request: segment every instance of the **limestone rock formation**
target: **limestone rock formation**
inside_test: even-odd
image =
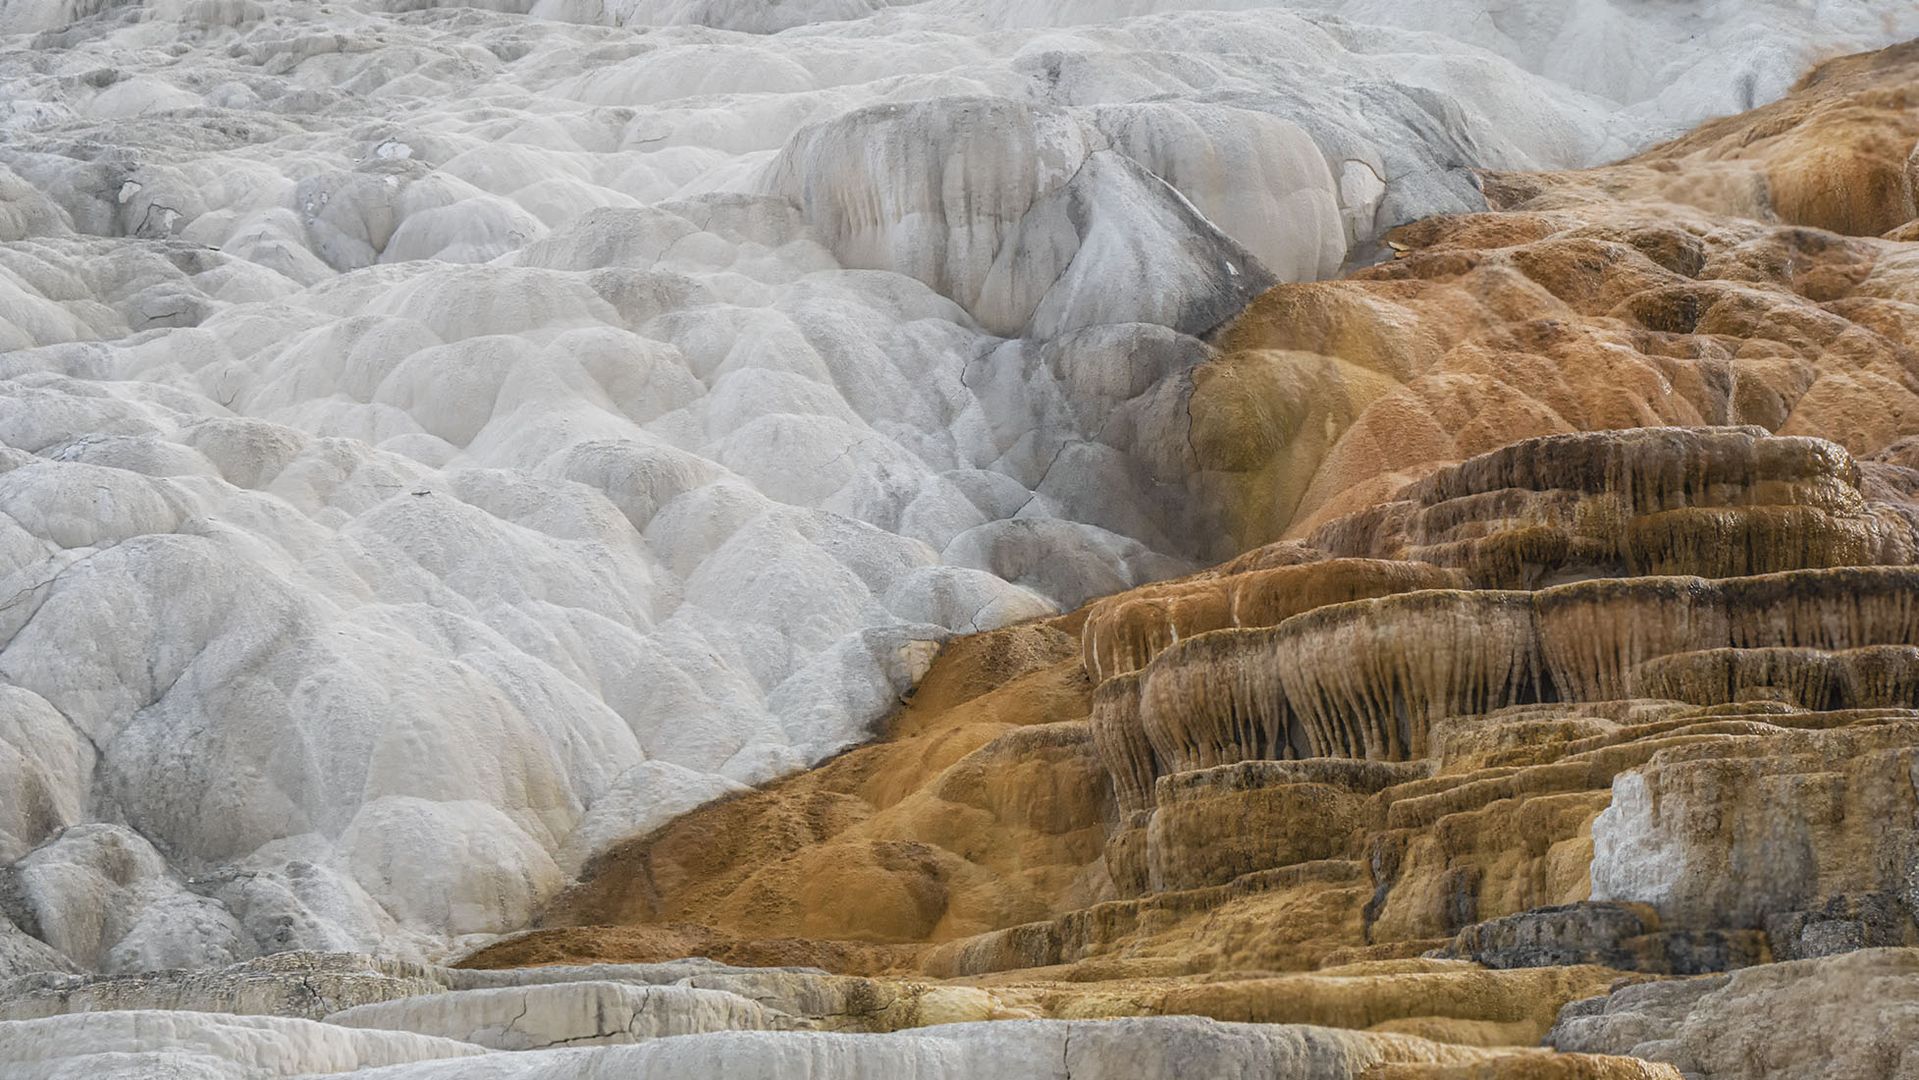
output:
[[[0,0],[0,597],[0,1075],[29,1077],[1162,1076],[1710,1078],[1915,1075],[1902,1026],[1919,964],[1919,460],[1918,245],[1919,9],[1878,3],[1339,0],[674,0]]]
[[[354,1007],[328,1016],[328,1023],[371,1030],[404,1030],[439,1035],[491,1049],[512,1051],[626,1043],[711,1032],[766,1030],[777,1026],[773,1015],[747,999],[726,992],[678,987],[631,987],[619,982],[587,982],[515,988],[486,989],[415,997]]]
[[[230,1014],[283,1016],[315,1020],[349,1007],[446,989],[445,980],[426,966],[360,955],[287,952],[216,970],[174,969],[132,976],[111,976],[46,973],[17,977],[0,986],[0,1015],[9,1020],[37,1019],[81,1012],[172,1010]]]
[[[1860,1018],[1895,1008],[1904,989],[1877,991],[1916,946],[1910,763],[1919,743],[1916,499],[1903,394],[1919,382],[1902,311],[1914,294],[1901,272],[1905,240],[1846,237],[1792,223],[1798,204],[1685,202],[1644,176],[1722,176],[1706,146],[1756,145],[1797,124],[1766,167],[1786,169],[1825,119],[1873,100],[1862,127],[1911,146],[1906,106],[1883,90],[1919,57],[1904,48],[1822,67],[1783,104],[1590,174],[1487,177],[1496,210],[1427,221],[1387,234],[1397,257],[1336,283],[1276,286],[1222,335],[1222,354],[1193,372],[1195,460],[1230,489],[1242,555],[1211,570],[1113,595],[1072,614],[966,640],[943,653],[885,742],[617,846],[541,917],[549,926],[473,955],[480,966],[579,956],[613,960],[696,923],[718,953],[807,954],[845,971],[932,975],[988,988],[1003,1005],[1074,1017],[1175,1013],[1401,1032],[1459,1044],[1627,1054],[1689,1076],[1787,1076],[1830,1054],[1840,1075],[1903,1075],[1897,1051],[1863,1018],[1791,1052],[1736,1034],[1779,1010],[1795,979],[1809,1000],[1840,979]],[[1035,804],[1059,811],[1056,836],[1097,830],[1098,850],[1023,840]],[[1588,1075],[1613,1064],[1454,1064],[1457,1075]],[[955,789],[959,775],[993,793],[931,818],[897,809]],[[987,914],[975,897],[991,881],[1040,918]],[[806,898],[829,864],[860,909]],[[739,834],[749,847],[716,849],[702,839]],[[1104,774],[1086,800],[1086,757]]]
[[[443,1039],[395,1031],[364,1031],[295,1018],[172,1011],[88,1012],[8,1023],[0,1033],[0,1066],[23,1080],[55,1080],[84,1075],[123,1080],[169,1074],[238,1079],[337,1073],[452,1059],[469,1059],[486,1053],[482,1048]]]
[[[1610,1046],[1623,1054],[1638,1049],[1679,1066],[1685,1076],[1713,1080],[1728,1077],[1778,1078],[1816,1075],[1835,1078],[1904,1077],[1919,1069],[1907,1033],[1918,953],[1910,949],[1868,949],[1830,958],[1777,963],[1710,978],[1632,986],[1568,1009],[1548,1039],[1558,1048],[1591,1052]]]
[[[758,1076],[897,1075],[897,1068],[956,1078],[1010,1066],[1023,1075],[1172,1075],[1177,1068],[1286,1071],[1290,1075],[1357,1080],[1389,1064],[1423,1077],[1455,1065],[1498,1067],[1541,1060],[1540,1053],[1476,1050],[1405,1035],[1361,1033],[1272,1023],[1224,1024],[1187,1017],[1113,1023],[1032,1021],[1035,1011],[1011,993],[976,988],[876,981],[802,969],[730,969],[710,962],[534,968],[512,971],[450,969],[343,954],[288,954],[218,972],[87,978],[15,986],[0,1002],[0,1060],[8,1076],[149,1075],[156,1068],[197,1069],[196,1075],[252,1077],[363,1071],[369,1076],[606,1076],[637,1067],[652,1075],[696,1075],[718,1067]],[[1633,1062],[1603,1057],[1570,1057],[1605,1076],[1640,1077]],[[1486,995],[1466,971],[1439,991]],[[1508,1007],[1521,1009],[1527,975],[1507,980]],[[1060,1063],[1058,1073],[1034,1069],[1040,1061]],[[406,1062],[442,1064],[401,1071]]]
[[[948,1080],[1003,1073],[1049,1078],[1167,1076],[1192,1068],[1206,1075],[1287,1075],[1309,1080],[1359,1080],[1363,1077],[1444,1078],[1463,1067],[1497,1067],[1497,1056],[1401,1036],[1371,1035],[1298,1026],[1225,1024],[1190,1018],[1093,1024],[1041,1020],[949,1025],[904,1037],[744,1032],[662,1039],[629,1046],[489,1054],[475,1046],[422,1036],[364,1032],[307,1021],[184,1013],[102,1013],[28,1022],[0,1052],[0,1062],[30,1077],[62,1075],[42,1068],[66,1041],[82,1037],[100,1048],[95,1069],[118,1070],[154,1063],[153,1047],[166,1047],[208,1076],[259,1077],[372,1066],[362,1076],[411,1080],[468,1077],[532,1080],[637,1074],[687,1080],[715,1073],[752,1078],[877,1078],[907,1075]],[[1584,1076],[1666,1079],[1674,1074],[1647,1070],[1617,1058],[1587,1057]],[[262,1057],[246,1038],[257,1032],[281,1033],[284,1049]],[[93,1075],[136,1076],[139,1072],[97,1072]],[[1533,1054],[1518,1058],[1523,1066],[1541,1059]]]
[[[1888,44],[1919,18],[1849,1],[1811,17],[1791,2],[1726,13],[1554,2],[1520,24],[1436,18],[1425,3],[817,3],[338,0],[12,0],[0,5],[0,516],[6,530],[0,626],[0,789],[6,916],[82,968],[222,965],[283,949],[376,949],[422,959],[524,924],[611,842],[870,739],[946,637],[1039,617],[1239,553],[1256,509],[1220,448],[1264,445],[1223,420],[1217,332],[1274,282],[1311,282],[1375,257],[1386,229],[1434,214],[1485,209],[1483,170],[1593,167],[1716,114],[1775,97],[1818,54]],[[1870,512],[1853,508],[1820,544],[1895,543]],[[1388,569],[1324,588],[1355,599],[1395,588]],[[1265,623],[1296,600],[1275,580],[1244,617]],[[1672,62],[1655,73],[1631,59],[1655,41]]]

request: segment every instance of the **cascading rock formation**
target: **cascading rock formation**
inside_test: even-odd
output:
[[[1919,1078],[1919,795],[1919,42],[1919,4],[1772,0],[1216,0],[0,0],[0,1077],[800,1077]]]

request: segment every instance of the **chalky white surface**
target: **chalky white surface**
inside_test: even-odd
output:
[[[521,925],[596,849],[704,800],[794,770],[867,737],[949,633],[999,625],[1222,556],[1204,479],[1185,472],[1183,372],[1207,354],[1200,339],[1270,282],[1329,276],[1396,222],[1477,204],[1470,168],[1590,164],[1781,92],[1812,58],[1919,33],[1911,4],[1774,0],[1343,0],[1208,4],[1117,0],[679,0],[0,0],[0,886],[0,974],[67,963],[112,971],[211,966],[291,947],[426,953]]]

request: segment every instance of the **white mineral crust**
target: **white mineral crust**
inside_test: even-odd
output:
[[[1421,215],[1481,206],[1472,168],[1574,167],[1616,157],[1701,120],[1779,95],[1812,58],[1919,33],[1914,6],[1855,0],[1294,0],[1178,3],[1155,0],[0,0],[0,970],[206,968],[294,947],[437,956],[469,936],[518,928],[598,849],[709,798],[795,770],[868,737],[949,634],[1005,624],[1229,554],[1205,478],[1186,467],[1185,372],[1209,354],[1203,339],[1273,281],[1318,279],[1373,254],[1382,229]],[[341,1067],[399,1062],[425,1045],[326,1035]],[[220,1046],[254,1037],[245,1024],[190,1036]]]

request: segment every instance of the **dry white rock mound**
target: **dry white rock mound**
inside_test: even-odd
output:
[[[584,1045],[490,1053],[482,1046],[403,1031],[370,1030],[310,1020],[180,1012],[109,1012],[0,1024],[0,1067],[19,1080],[146,1080],[158,1074],[208,1080],[257,1080],[293,1076],[349,1076],[366,1080],[607,1080],[642,1076],[654,1080],[897,1080],[972,1080],[983,1075],[1019,1080],[1175,1080],[1181,1077],[1280,1076],[1302,1080],[1355,1080],[1395,1057],[1381,1039],[1360,1033],[1290,1025],[1230,1024],[1190,1017],[1108,1021],[1005,1021],[953,1024],[893,1035],[755,1031],[718,1032],[614,1043],[586,1034]],[[561,1018],[541,1008],[528,1014],[535,1031]],[[1459,1050],[1459,1059],[1470,1062],[1473,1051]]]
[[[1399,221],[1479,205],[1472,168],[1577,167],[1779,93],[1811,57],[1919,33],[1919,14],[1866,0],[1488,4],[1482,0],[1235,3],[809,0],[0,0],[0,970],[205,968],[287,949],[375,949],[420,957],[521,925],[596,849],[709,799],[804,766],[869,736],[946,636],[1036,615],[1226,555],[1208,481],[1187,468],[1184,374],[1209,353],[1204,337],[1270,283],[1332,275]],[[353,1042],[363,1065],[404,1051]]]
[[[1081,1022],[1023,1021],[987,988],[874,981],[800,968],[739,970],[707,961],[472,971],[346,954],[286,953],[216,971],[117,976],[35,976],[0,983],[0,1074],[12,1079],[185,1076],[240,1080],[297,1075],[428,1077],[736,1077],[797,1078],[1002,1076],[1006,1078],[1283,1076],[1307,1080],[1354,1080],[1382,1061],[1452,1054],[1469,1061],[1476,1051],[1443,1049],[1417,1040],[1289,1025],[1233,1024],[1193,1018]]]

